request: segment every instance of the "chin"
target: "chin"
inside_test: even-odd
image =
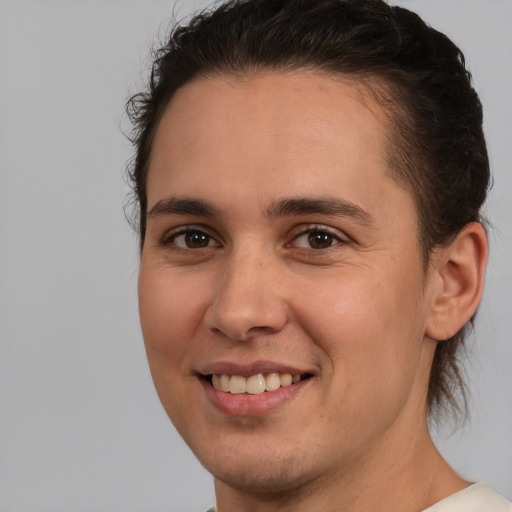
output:
[[[302,487],[319,476],[313,467],[306,467],[305,461],[297,454],[283,453],[269,447],[266,451],[258,448],[257,453],[252,454],[234,449],[231,453],[220,454],[212,461],[201,461],[208,471],[217,479],[232,488],[260,495],[267,495],[275,497],[281,494],[288,495]],[[311,461],[306,465],[311,466]]]
[[[285,468],[280,471],[271,471],[269,474],[267,469],[251,467],[240,471],[234,471],[230,469],[226,471],[218,471],[213,473],[214,477],[233,489],[255,494],[272,496],[274,500],[278,495],[289,495],[305,485],[311,480],[304,475],[299,475],[287,468]]]

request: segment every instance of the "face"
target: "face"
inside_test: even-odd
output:
[[[285,490],[360,469],[389,450],[399,450],[421,430],[425,420],[425,397],[433,349],[424,336],[429,315],[428,278],[424,273],[418,239],[418,223],[412,196],[391,179],[386,159],[388,126],[384,113],[354,84],[304,72],[284,74],[271,73],[244,79],[226,76],[197,80],[181,88],[172,99],[156,133],[148,179],[148,220],[139,278],[140,316],[148,358],[158,394],[172,422],[200,460],[216,477],[234,488],[256,490]]]

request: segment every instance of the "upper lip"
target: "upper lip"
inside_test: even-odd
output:
[[[300,375],[313,373],[314,372],[297,367],[277,362],[269,361],[255,361],[249,364],[243,364],[227,361],[221,361],[205,365],[199,369],[198,373],[205,376],[215,374],[220,375],[224,374],[229,375],[237,375],[245,377],[262,373],[288,373],[294,375],[300,374]]]

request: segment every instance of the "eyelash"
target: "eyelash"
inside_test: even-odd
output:
[[[320,225],[309,225],[298,234],[295,236],[291,242],[287,244],[287,247],[295,247],[301,250],[312,250],[316,252],[325,251],[330,249],[336,245],[348,243],[346,239],[342,238],[338,232],[326,226]],[[326,247],[317,248],[311,247],[311,237],[316,234],[327,237],[328,246]],[[308,247],[303,247],[295,245],[295,242],[301,238],[307,236],[307,241]],[[321,238],[319,241],[322,242]]]
[[[339,244],[345,244],[349,242],[338,234],[339,233],[331,228],[321,225],[308,225],[301,232],[294,236],[290,242],[286,244],[285,248],[296,248],[300,250],[319,252],[326,251]],[[189,250],[194,251],[200,249],[207,249],[213,247],[220,247],[221,243],[201,226],[184,226],[177,231],[167,234],[161,244],[167,247],[171,245],[180,250]],[[327,247],[312,247],[313,237],[320,235],[319,243],[326,242]],[[200,244],[196,247],[190,247],[190,243],[193,239],[186,240],[187,235],[190,237],[197,236],[201,237],[196,241]],[[309,246],[303,246],[297,245],[297,241],[306,236],[308,237],[306,244]],[[182,246],[175,241],[180,237],[185,237]],[[203,243],[207,245],[200,245]]]
[[[212,247],[219,247],[221,244],[201,226],[185,226],[176,231],[166,235],[162,241],[162,245],[167,246],[171,245],[180,250],[191,250],[204,249]],[[208,241],[206,246],[192,247],[187,246],[187,242],[185,238],[184,243],[185,246],[181,246],[176,243],[176,240],[180,237],[187,237],[187,235],[191,236],[198,235]],[[211,245],[212,240],[216,244]]]

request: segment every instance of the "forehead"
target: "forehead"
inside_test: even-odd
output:
[[[173,97],[162,118],[154,140],[148,180],[148,207],[158,201],[163,190],[173,188],[183,194],[197,196],[197,187],[214,181],[218,193],[246,195],[250,198],[281,193],[286,186],[289,196],[349,194],[354,202],[380,201],[378,187],[397,188],[397,184],[391,179],[388,165],[389,125],[387,113],[372,97],[363,83],[350,79],[336,78],[312,72],[275,73],[244,76],[222,75],[198,79],[180,88]]]
[[[234,129],[242,136],[256,134],[283,140],[291,135],[296,139],[300,137],[322,144],[336,143],[340,137],[349,138],[352,131],[359,136],[368,135],[377,143],[383,142],[389,127],[386,112],[373,98],[367,82],[309,71],[271,72],[248,75],[218,75],[196,79],[178,89],[172,98],[159,124],[155,143],[165,137],[178,136],[183,143],[199,138],[204,142],[210,141],[217,144],[227,130]],[[345,130],[351,124],[352,130]]]

